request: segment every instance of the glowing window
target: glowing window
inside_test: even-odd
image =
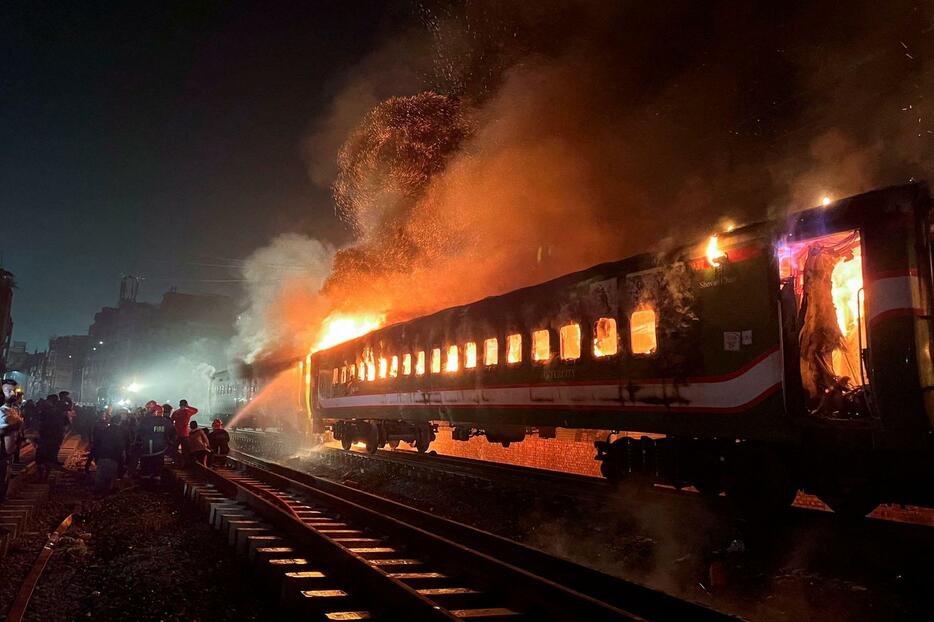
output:
[[[348,367],[348,381],[351,382],[354,380],[355,376],[356,369],[356,365],[351,363]]]
[[[333,368],[332,377],[332,385],[337,385],[339,382],[339,372],[340,374],[339,368]]]
[[[374,359],[372,352],[368,352],[366,356],[366,379],[371,382],[375,380],[376,376],[376,367]]]
[[[618,351],[618,342],[616,320],[613,318],[599,318],[596,322],[594,328],[594,332],[593,353],[596,358],[615,355]]]
[[[532,348],[531,352],[532,360],[539,362],[548,360],[550,357],[550,338],[548,329],[543,329],[532,332]]]
[[[447,355],[445,363],[445,372],[450,373],[458,372],[459,366],[459,351],[457,345],[450,345],[447,350]]]
[[[347,366],[345,365],[341,368],[340,377],[340,382],[341,384],[345,384],[347,380]]]
[[[378,368],[379,378],[386,378],[388,370],[388,360],[384,357],[380,357],[378,361]]]
[[[580,358],[581,354],[581,329],[579,324],[570,324],[560,328],[559,332],[560,340],[560,358],[563,360],[575,360]]]
[[[412,358],[411,354],[407,353],[403,355],[402,364],[402,371],[403,375],[411,375],[412,371]]]
[[[630,322],[631,349],[633,354],[640,355],[647,355],[655,353],[657,347],[656,324],[656,314],[654,310],[650,309],[636,311],[631,315]]]
[[[477,364],[477,348],[475,342],[467,342],[464,346],[464,368],[475,368]]]
[[[431,373],[436,374],[441,372],[441,348],[434,348],[431,352]]]
[[[398,376],[399,366],[399,361],[398,356],[392,356],[390,361],[389,374],[390,377],[394,378]]]
[[[507,350],[507,364],[515,364],[521,362],[522,358],[522,338],[521,334],[513,334],[507,336],[506,340]]]
[[[496,338],[491,338],[484,341],[484,365],[489,366],[494,366],[498,364],[498,342]]]
[[[362,382],[366,376],[366,367],[364,362],[360,361],[358,364],[358,377]]]
[[[425,353],[426,352],[422,351],[417,352],[415,371],[417,375],[424,375],[426,370],[425,359]]]

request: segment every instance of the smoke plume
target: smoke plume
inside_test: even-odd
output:
[[[250,364],[261,358],[279,359],[287,357],[294,359],[300,358],[316,334],[316,323],[325,317],[329,304],[319,293],[330,270],[334,251],[329,244],[297,234],[285,234],[276,238],[268,245],[254,252],[245,262],[242,271],[249,306],[237,317],[233,356]]]
[[[783,3],[669,5],[580,1],[520,3],[450,1],[421,5],[421,20],[431,37],[433,70],[421,86],[412,78],[363,116],[340,150],[327,156],[338,163],[332,189],[339,212],[353,227],[356,241],[333,256],[326,245],[304,238],[289,263],[305,266],[294,287],[251,280],[252,305],[241,324],[252,357],[309,345],[316,319],[336,310],[381,312],[393,321],[526,285],[600,262],[647,250],[662,239],[685,241],[708,232],[724,216],[740,223],[816,205],[824,193],[837,197],[920,176],[930,166],[934,132],[927,95],[933,91],[934,9],[910,2],[790,5]],[[426,47],[424,32],[388,44],[395,55]],[[335,99],[335,110],[346,108],[354,93],[369,93],[357,75]],[[251,262],[279,261],[274,250],[264,249]],[[309,165],[316,182],[327,168],[314,159]],[[328,115],[344,128],[348,116]],[[314,135],[335,136],[319,126]]]

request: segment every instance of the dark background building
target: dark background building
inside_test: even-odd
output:
[[[12,312],[13,289],[15,286],[15,281],[12,273],[0,267],[0,372],[5,372],[7,369],[7,360],[11,340],[13,325]]]

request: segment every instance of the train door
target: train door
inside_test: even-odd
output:
[[[797,394],[797,399],[789,400],[809,415],[825,419],[849,419],[869,414],[864,392],[868,382],[866,360],[869,345],[866,331],[863,248],[859,230],[854,229],[782,244],[778,250],[781,285],[783,331],[786,362],[786,382],[790,381],[788,390]]]

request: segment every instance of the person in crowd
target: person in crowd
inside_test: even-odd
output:
[[[138,447],[136,443],[135,431],[129,411],[124,408],[117,408],[112,411],[111,420],[112,425],[116,425],[120,428],[121,434],[127,443],[127,447],[124,458],[118,468],[118,478],[122,478],[126,475],[130,465],[130,461],[134,460],[138,461],[139,454]],[[131,475],[135,475],[135,465],[134,463]]]
[[[23,405],[21,412],[24,419],[24,425],[27,429],[36,425],[38,418],[38,407],[36,403],[33,399],[28,399]]]
[[[94,443],[94,454],[96,465],[94,488],[95,492],[100,495],[106,494],[112,491],[115,479],[119,476],[120,466],[125,459],[126,452],[128,443],[120,423],[121,415],[115,415],[102,427],[96,427]]]
[[[141,455],[143,451],[143,447],[138,433],[139,427],[143,417],[147,415],[145,410],[138,409],[131,412],[127,411],[123,424],[126,436],[130,441],[125,467],[125,471],[131,477],[136,477],[140,463]]]
[[[208,466],[208,457],[211,453],[211,447],[209,439],[204,430],[199,428],[196,421],[191,421],[189,426],[190,430],[187,446],[188,446],[188,461],[199,463],[204,466]]]
[[[8,387],[15,388],[16,382],[8,379],[3,381],[3,396],[0,400],[0,502],[6,498],[7,480],[11,465],[11,459],[15,455],[18,435],[23,421],[18,407],[19,395],[13,390],[7,391]]]
[[[74,402],[70,396],[70,391],[64,390],[59,392],[59,400],[60,406],[67,418],[69,427],[74,420],[75,416],[75,406]]]
[[[15,379],[9,378],[4,378],[0,384],[2,387],[2,400],[0,400],[0,403],[4,403],[12,397],[16,392],[16,388],[18,384]]]
[[[168,429],[171,425],[171,421],[164,417],[162,407],[157,404],[138,422],[137,437],[140,448],[140,470],[143,480],[150,480],[154,478],[161,478],[167,446]]]
[[[14,457],[14,462],[20,462],[20,452],[25,444],[31,440],[34,441],[36,435],[35,431],[38,425],[38,414],[39,410],[38,406],[34,400],[30,399],[23,404],[21,409],[21,413],[23,420],[19,434],[20,438],[20,442],[17,447],[17,451]]]
[[[112,425],[111,416],[109,410],[104,410],[99,419],[94,425],[90,435],[89,444],[89,449],[85,463],[84,469],[85,473],[89,472],[91,463],[96,461],[96,456],[97,440],[105,430]]]
[[[62,409],[65,405],[61,403],[58,395],[52,394],[46,398],[46,408],[40,413],[39,442],[36,459],[39,466],[40,474],[43,479],[47,476],[50,468],[62,466],[58,459],[58,454],[69,422],[66,410]]]
[[[188,404],[187,400],[183,399],[179,401],[179,408],[172,413],[172,419],[177,435],[181,451],[181,464],[184,465],[188,455],[190,453],[187,447],[190,430],[189,425],[190,420],[199,410],[193,407]]]
[[[173,422],[173,425],[169,428],[167,454],[172,461],[173,464],[178,465],[180,464],[180,458],[178,448],[178,435]],[[164,416],[167,419],[172,419],[173,405],[166,403],[162,405]]]
[[[218,456],[222,457],[228,455],[229,451],[230,434],[223,428],[222,420],[218,419],[214,419],[212,423],[212,429],[208,436],[209,441],[211,448],[211,452],[214,456]]]

